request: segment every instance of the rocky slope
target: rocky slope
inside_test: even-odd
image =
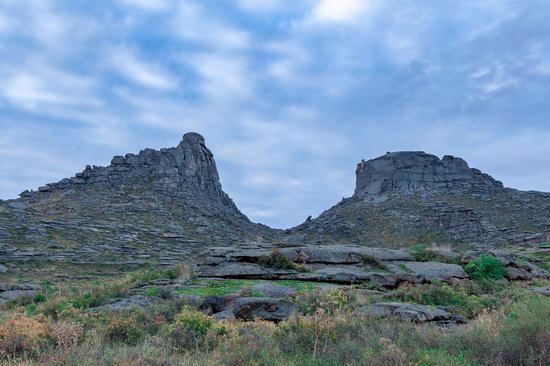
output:
[[[253,239],[257,236],[268,238],[276,234],[275,230],[250,222],[222,189],[213,155],[206,146],[204,138],[197,133],[187,133],[177,147],[159,150],[145,149],[136,154],[114,157],[109,167],[87,166],[84,171],[66,179],[40,187],[38,191],[24,191],[19,199],[0,202],[0,261],[11,274],[33,271],[43,275],[51,269],[59,277],[77,272],[93,276],[100,270],[113,271],[139,265],[169,264],[188,259],[195,251],[203,250],[205,246],[224,245]]]
[[[287,235],[302,238],[306,242],[330,243],[344,241],[359,244],[401,247],[416,242],[445,242],[473,244],[477,243],[498,245],[517,244],[539,244],[550,240],[550,194],[539,192],[527,192],[503,187],[502,183],[476,169],[470,168],[464,160],[447,155],[442,159],[423,152],[393,152],[372,160],[359,162],[356,173],[356,188],[353,196],[342,201],[313,220],[309,220],[297,227],[287,231]]]

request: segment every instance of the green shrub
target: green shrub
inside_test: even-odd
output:
[[[322,309],[328,314],[334,314],[336,311],[341,309],[349,303],[349,299],[347,293],[340,289],[323,290],[319,289],[308,290],[298,294],[295,299],[299,309],[303,314],[310,315],[315,314],[318,309]]]
[[[40,293],[39,293],[35,295],[33,300],[34,300],[35,303],[41,303],[46,301],[46,296],[44,294]]]
[[[477,288],[472,288],[465,286],[453,286],[446,283],[433,283],[414,287],[408,291],[400,295],[400,299],[407,302],[413,302],[426,305],[443,306],[452,306],[457,308],[454,310],[469,318],[479,314],[483,309],[496,307],[500,304],[496,297],[483,293]]]
[[[36,313],[37,307],[37,305],[33,303],[26,306],[26,313],[28,317],[32,316]]]
[[[300,265],[292,261],[286,256],[276,249],[273,249],[270,255],[260,257],[258,263],[270,267],[280,269],[287,269],[299,271],[303,271],[303,266]]]
[[[105,331],[105,340],[109,343],[121,343],[131,345],[137,344],[144,336],[144,332],[136,320],[127,314],[117,315],[112,315]]]
[[[438,256],[434,253],[432,251],[428,250],[426,246],[422,244],[418,244],[408,248],[409,253],[412,255],[415,260],[415,261],[422,262],[432,261],[436,260]]]
[[[497,258],[483,254],[477,259],[472,261],[465,266],[465,270],[472,278],[477,279],[486,279],[497,280],[503,278],[506,272],[504,264]]]

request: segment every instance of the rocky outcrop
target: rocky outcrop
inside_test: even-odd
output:
[[[12,284],[0,283],[0,305],[1,305],[7,302],[16,300],[22,298],[31,298],[35,296],[40,292],[41,286],[34,284]]]
[[[278,231],[249,221],[238,209],[222,188],[213,154],[206,146],[204,138],[197,133],[187,133],[176,147],[157,150],[145,149],[136,154],[114,157],[108,167],[89,166],[73,177],[45,185],[38,190],[23,192],[19,199],[0,202],[0,258],[10,263],[10,276],[15,278],[23,272],[35,271],[39,274],[63,279],[72,276],[87,276],[93,266],[92,272],[107,272],[125,270],[151,264],[169,265],[189,260],[206,246],[229,245],[257,239],[266,241],[278,235]],[[73,267],[69,271],[46,264],[50,262],[68,263]],[[44,273],[40,267],[46,268],[54,273]]]
[[[486,194],[503,188],[503,184],[478,170],[470,168],[463,159],[445,155],[442,160],[436,156],[422,152],[392,152],[372,160],[359,162],[356,172],[357,179],[355,195],[379,201],[383,200],[386,195],[396,194],[401,195],[407,195],[419,192],[426,194],[441,193],[462,194]]]
[[[550,278],[550,273],[536,265],[541,262],[539,258],[523,254],[522,255],[503,249],[481,248],[480,248],[466,252],[462,257],[462,262],[465,264],[477,259],[482,255],[493,257],[499,259],[506,267],[506,278],[510,280],[530,280],[533,278]]]
[[[366,316],[376,318],[396,317],[403,321],[413,321],[419,323],[429,322],[448,323],[461,323],[465,322],[464,317],[452,314],[447,311],[437,307],[432,306],[395,302],[380,302],[363,306],[363,307],[356,309],[355,314],[361,316]]]
[[[115,156],[108,167],[94,166],[87,165],[85,170],[71,178],[66,178],[56,183],[51,183],[39,188],[38,192],[25,191],[21,193],[21,197],[31,197],[41,193],[47,194],[57,190],[65,191],[80,188],[84,185],[93,186],[98,189],[119,189],[127,185],[135,185],[158,191],[191,191],[195,194],[208,194],[210,199],[218,198],[220,202],[236,211],[238,211],[232,200],[222,189],[216,165],[211,151],[206,147],[204,138],[196,133],[186,133],[177,147],[158,150],[150,149],[145,149],[136,154],[129,153],[124,156]]]
[[[263,248],[249,249],[236,247],[232,248],[212,248],[205,251],[199,260],[197,270],[200,277],[267,279],[289,279],[343,284],[370,283],[381,287],[394,288],[401,282],[418,283],[440,281],[450,282],[469,278],[460,265],[435,262],[415,262],[412,256],[406,251],[345,245],[335,245],[331,246],[307,246],[288,248]]]
[[[294,302],[282,296],[272,297],[240,297],[238,294],[225,296],[217,296],[206,298],[200,306],[203,311],[219,320],[227,319],[252,320],[282,321],[289,318],[295,312],[296,306]]]
[[[284,232],[288,238],[303,237],[305,243],[349,242],[371,246],[385,246],[398,247],[411,240],[419,239],[425,242],[459,242],[473,244],[487,243],[497,246],[512,244],[523,245],[537,245],[550,241],[550,194],[539,192],[525,192],[503,187],[502,183],[476,169],[470,168],[463,159],[450,156],[441,158],[422,152],[393,152],[371,160],[361,162],[357,167],[355,194],[350,198],[346,198],[319,216]]]

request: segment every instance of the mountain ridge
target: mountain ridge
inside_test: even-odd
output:
[[[363,160],[357,165],[355,193],[316,217],[293,228],[282,230],[251,222],[223,190],[214,157],[201,134],[187,133],[176,147],[157,150],[149,149],[114,157],[108,167],[88,166],[79,174],[41,187],[36,191],[24,191],[20,198],[0,202],[0,264],[17,271],[43,271],[47,268],[60,279],[75,268],[60,271],[59,267],[87,267],[90,272],[98,272],[96,267],[101,264],[107,272],[154,264],[166,265],[193,260],[196,254],[208,247],[228,247],[244,243],[251,245],[287,245],[347,243],[366,246],[401,247],[417,242],[472,246],[478,244],[501,246],[511,244],[532,245],[550,240],[550,193],[521,191],[504,187],[502,183],[477,169],[471,168],[463,159],[450,156],[439,157],[422,152],[392,152],[367,161]]]

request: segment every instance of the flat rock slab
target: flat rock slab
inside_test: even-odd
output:
[[[10,301],[16,300],[22,298],[29,297],[33,297],[35,296],[40,292],[36,290],[8,290],[10,291],[6,291],[0,292],[0,305]]]
[[[469,277],[461,266],[454,264],[449,264],[437,262],[401,262],[400,265],[404,271],[410,270],[409,271],[414,274],[421,275],[427,282],[440,281],[448,281],[452,279],[465,279]]]
[[[550,287],[534,287],[530,289],[530,291],[536,294],[538,294],[550,297]]]
[[[360,263],[373,259],[380,261],[410,261],[414,260],[412,256],[405,251],[382,248],[373,248],[338,244],[329,246],[309,246],[286,248],[260,248],[256,249],[244,248],[211,248],[203,253],[204,264],[217,264],[223,261],[256,263],[260,258],[271,255],[274,249],[285,256],[292,261],[299,263],[351,264]]]
[[[412,261],[413,257],[405,251],[401,250],[396,250],[381,248],[373,248],[342,245],[334,245],[330,246],[285,248],[280,249],[280,252],[285,255],[291,260],[300,263],[316,263],[339,264],[348,264],[365,262],[366,258],[373,258],[380,261]]]
[[[136,295],[108,304],[88,309],[93,312],[110,311],[121,311],[136,307],[145,307],[154,303],[155,299],[146,296],[140,295]]]
[[[371,282],[383,287],[395,287],[397,284],[397,278],[394,274],[387,272],[374,272],[364,271],[358,268],[346,267],[336,267],[332,266],[330,267],[322,268],[310,273],[298,273],[292,276],[295,279],[322,282],[331,282],[345,284],[351,284],[365,282]]]
[[[257,291],[263,294],[264,296],[273,298],[290,297],[296,294],[296,290],[292,288],[271,283],[259,283],[251,287],[252,290]]]
[[[232,278],[274,278],[272,277],[295,273],[295,271],[287,270],[281,270],[263,267],[252,263],[228,262],[223,262],[218,265],[212,266],[202,266],[198,268],[198,273],[200,277],[209,277]]]
[[[454,321],[460,322],[464,320],[461,316],[457,316],[437,307],[424,305],[406,303],[392,302],[381,302],[363,306],[356,310],[354,314],[378,318],[397,317],[403,321],[426,322],[439,321],[443,322]]]

